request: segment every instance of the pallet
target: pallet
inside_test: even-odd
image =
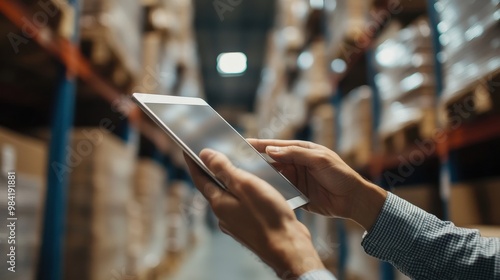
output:
[[[469,123],[485,115],[500,114],[500,68],[497,71],[475,81],[465,88],[448,99],[441,102],[440,111],[440,122],[445,126],[455,128],[459,126],[463,123]]]
[[[385,154],[401,153],[408,148],[414,146],[416,141],[430,138],[432,137],[436,127],[436,114],[433,108],[425,109],[423,116],[420,120],[406,124],[402,127],[395,131],[384,135],[379,135],[382,148],[382,152]]]

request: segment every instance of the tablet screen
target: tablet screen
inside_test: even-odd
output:
[[[156,116],[162,120],[172,132],[192,150],[197,156],[205,148],[209,148],[220,152],[226,155],[234,165],[259,177],[267,182],[278,190],[287,200],[302,195],[292,184],[281,175],[257,152],[245,141],[243,137],[239,134],[209,106],[203,105],[169,104],[149,103],[145,103]]]

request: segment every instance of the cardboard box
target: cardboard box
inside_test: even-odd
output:
[[[500,227],[496,226],[480,225],[470,225],[472,226],[468,226],[468,228],[477,229],[479,230],[482,237],[491,237],[500,238]]]
[[[138,161],[135,174],[133,199],[138,208],[140,220],[141,235],[135,237],[140,239],[137,257],[137,263],[139,272],[152,269],[161,259],[166,251],[165,237],[166,233],[165,192],[167,175],[165,168],[154,161],[150,159],[143,158]],[[132,239],[131,242],[136,242]]]
[[[477,189],[475,185],[471,184],[463,183],[451,185],[449,200],[448,199],[448,203],[449,219],[453,222],[458,226],[464,226],[476,224],[484,224],[484,218],[481,214],[479,201],[477,193]]]
[[[28,137],[4,128],[0,128],[0,189],[3,193],[0,197],[0,217],[5,220],[8,216],[8,199],[7,195],[8,181],[8,171],[16,171],[15,186],[16,193],[15,217],[19,219],[16,222],[16,274],[7,270],[7,264],[0,272],[0,279],[35,279],[42,237],[43,215],[44,211],[46,191],[47,155],[47,146],[45,142]],[[0,244],[7,244],[8,233],[6,225],[0,229]],[[0,259],[5,264],[7,260],[6,252]]]
[[[341,136],[338,149],[339,153],[347,163],[356,167],[361,167],[367,164],[371,157],[373,137],[372,136],[372,90],[367,86],[362,86],[352,90],[343,100],[340,115],[340,124]]]
[[[313,142],[317,143],[326,147],[333,150],[335,147],[336,140],[335,131],[335,111],[334,106],[328,103],[326,103],[319,105],[312,110],[310,121],[310,125],[312,132],[312,136]]]
[[[127,205],[132,193],[132,178],[135,159],[134,149],[128,146],[115,136],[98,128],[82,128],[74,131],[71,136],[71,146],[69,158],[76,159],[72,164],[66,163],[70,168],[68,200],[68,209],[65,245],[65,266],[64,277],[68,279],[86,279],[107,280],[113,271],[121,271],[127,263],[128,228]]]
[[[500,182],[499,178],[487,178],[484,179],[457,184],[453,185],[450,190],[449,205],[450,220],[454,222],[458,226],[466,226],[479,224],[488,225],[500,225],[500,207],[497,200],[500,195]]]

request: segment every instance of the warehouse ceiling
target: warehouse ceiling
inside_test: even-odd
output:
[[[274,21],[275,7],[275,2],[267,0],[195,0],[195,28],[205,92],[208,102],[218,110],[252,111],[256,92],[260,79],[264,59],[267,34]],[[243,52],[248,57],[248,67],[242,76],[222,77],[217,70],[217,58],[219,54],[224,52]]]

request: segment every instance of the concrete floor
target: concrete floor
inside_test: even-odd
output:
[[[254,254],[229,237],[219,232],[215,232],[202,244],[189,255],[186,262],[182,265],[178,273],[168,280],[263,280],[277,280],[278,278],[270,268],[259,260]]]

